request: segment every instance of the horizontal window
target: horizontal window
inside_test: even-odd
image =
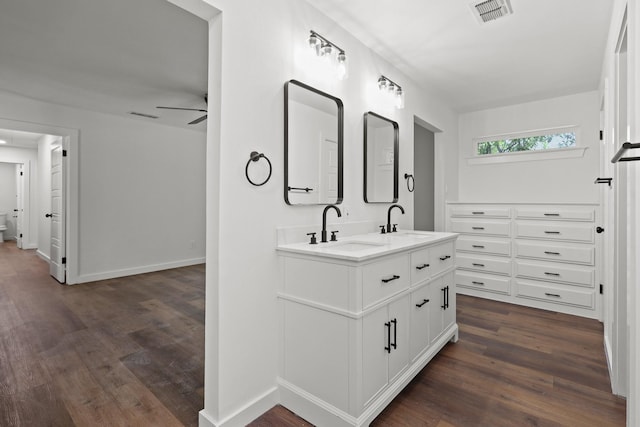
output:
[[[525,135],[517,135],[476,139],[475,154],[480,156],[487,155],[495,155],[519,152],[546,150],[551,150],[576,147],[576,134],[575,129],[571,130],[564,128],[560,131],[556,130],[538,131],[534,135],[527,131]]]

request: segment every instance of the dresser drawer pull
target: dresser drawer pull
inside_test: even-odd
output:
[[[558,255],[556,256],[562,255],[558,252],[546,251],[543,253],[550,255]]]
[[[544,272],[544,274],[549,276],[560,277],[560,274],[558,273]]]
[[[422,264],[424,265],[416,266],[416,268],[417,270],[421,270],[430,266],[429,264]]]
[[[400,278],[400,276],[396,275],[394,275],[390,278],[386,279],[382,279],[382,282],[385,283],[392,282],[390,281],[396,280]]]
[[[451,256],[447,255],[444,256],[439,258],[441,261],[446,261],[446,260],[451,258]]]
[[[482,282],[474,281],[470,282],[475,285],[478,285],[483,286],[486,285]]]
[[[561,215],[558,213],[544,213],[544,216],[551,216],[558,217]]]
[[[562,234],[558,231],[545,231],[545,234],[552,234],[557,235]]]
[[[473,266],[480,267],[485,267],[485,265],[484,264],[476,263],[472,263]]]
[[[560,298],[562,297],[558,294],[549,293],[545,293],[546,296]]]
[[[422,299],[424,300],[420,303],[418,303],[417,302],[416,307],[420,308],[425,305],[425,304],[429,302],[429,300],[427,299]]]
[[[475,215],[483,215],[486,213],[482,211],[473,211],[472,214]]]
[[[486,247],[483,245],[472,245],[473,249],[474,248],[484,249]]]
[[[473,230],[483,230],[486,228],[482,227],[472,227]]]

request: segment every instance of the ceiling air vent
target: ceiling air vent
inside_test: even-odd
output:
[[[475,17],[481,23],[489,22],[513,13],[509,0],[488,0],[480,2],[474,1],[470,5]]]
[[[129,114],[143,117],[153,119],[157,119],[160,117],[158,116],[142,113],[137,112],[131,111],[133,112],[129,112]]]

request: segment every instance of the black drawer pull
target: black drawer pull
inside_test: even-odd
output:
[[[485,265],[483,264],[476,263],[472,263],[473,266],[480,267],[485,267]]]
[[[394,319],[390,321],[394,326],[394,342],[389,344],[391,345],[390,346],[394,348],[392,349],[397,349],[397,320],[395,317]]]
[[[482,211],[473,211],[472,214],[475,215],[483,215],[486,213]]]
[[[562,234],[558,231],[545,231],[545,234],[553,234],[557,235]]]
[[[386,279],[382,279],[382,282],[385,283],[392,282],[390,281],[396,280],[400,278],[400,276],[396,275],[394,275],[390,278]]]
[[[425,304],[429,302],[429,300],[427,299],[422,299],[424,300],[420,303],[418,303],[417,302],[416,307],[420,308],[425,305]]]
[[[387,341],[388,345],[384,347],[384,351],[385,350],[389,353],[391,353],[391,323],[389,322],[385,322],[385,324],[384,324],[387,329]]]
[[[561,275],[558,273],[544,272],[544,274],[550,276],[558,277]]]
[[[547,251],[546,251],[543,253],[550,255],[559,255],[557,256],[562,255],[559,252]]]
[[[483,230],[486,228],[482,227],[472,227],[473,230]]]
[[[558,217],[561,215],[558,213],[544,213],[544,216],[554,216]]]
[[[447,255],[444,256],[439,258],[441,261],[444,261],[451,258],[451,256]]]
[[[416,266],[417,271],[418,270],[421,270],[430,266],[429,264],[424,264],[420,266]]]
[[[474,281],[470,282],[475,285],[478,285],[483,286],[486,285],[482,282]]]
[[[473,248],[479,248],[483,249],[486,247],[483,245],[472,245]]]
[[[560,298],[562,297],[558,294],[549,293],[545,293],[546,297],[547,296],[553,297]]]

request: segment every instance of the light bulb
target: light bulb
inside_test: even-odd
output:
[[[387,81],[384,77],[380,77],[378,80],[378,85],[380,90],[385,90],[387,87],[388,82]]]
[[[398,87],[395,94],[396,99],[395,100],[396,104],[396,108],[401,109],[405,108],[404,107],[404,93],[402,89],[403,88]]]
[[[395,94],[395,91],[396,87],[394,83],[390,82],[387,87],[388,92],[392,94]]]
[[[344,51],[340,51],[337,57],[337,77],[341,80],[342,80],[348,77],[348,73],[347,60],[346,55]]]
[[[327,43],[323,43],[321,49],[321,55],[327,57],[329,57],[332,53],[333,49],[331,44]]]

